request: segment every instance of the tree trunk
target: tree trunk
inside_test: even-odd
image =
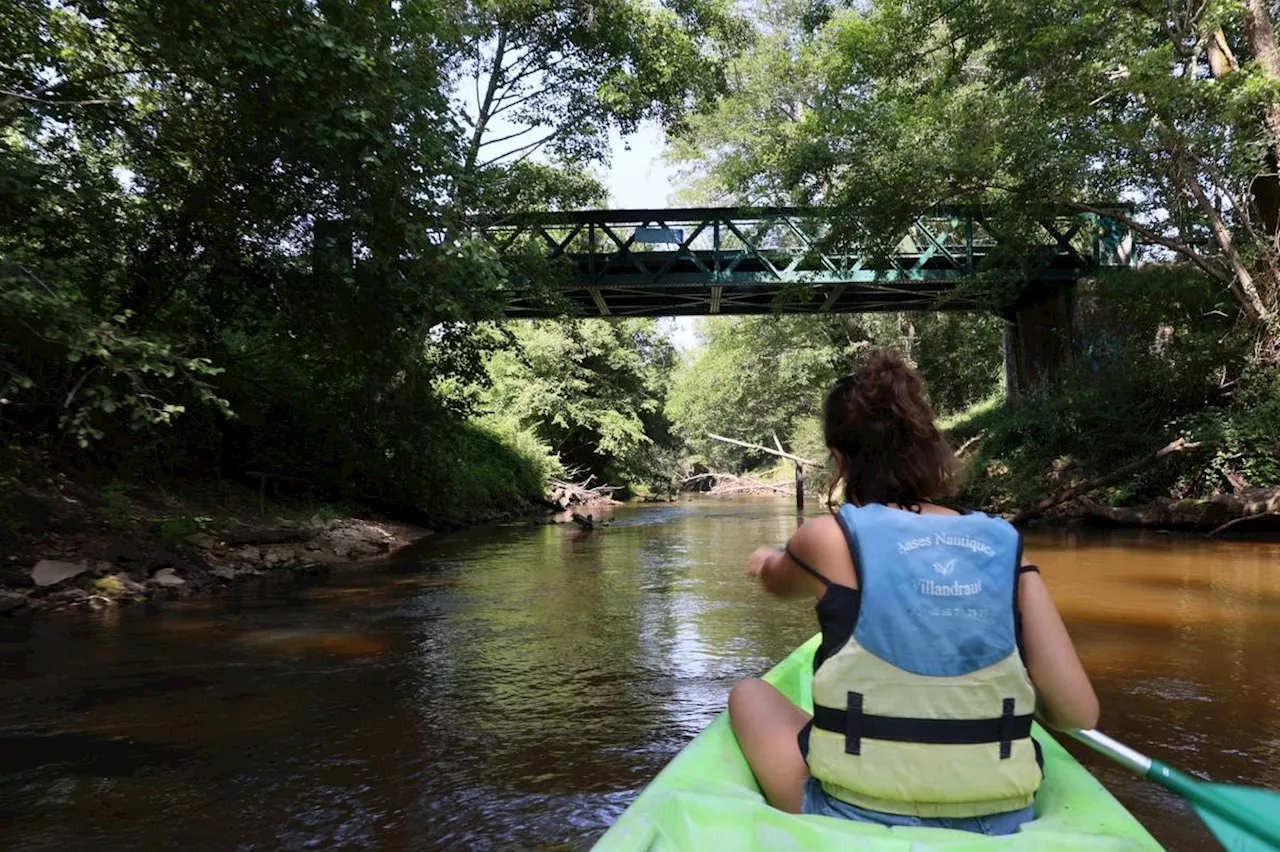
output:
[[[1268,3],[1264,0],[1249,0],[1245,20],[1245,33],[1258,66],[1269,76],[1280,79],[1280,51],[1277,47],[1274,24],[1271,19]],[[1274,160],[1280,161],[1280,104],[1274,104],[1268,109],[1265,120],[1271,135],[1271,152]]]
[[[1017,513],[1010,522],[1017,524],[1043,515],[1048,509],[1120,480],[1159,461],[1172,454],[1200,448],[1202,444],[1198,442],[1190,442],[1183,438],[1178,438],[1151,454],[1121,467],[1108,474],[1085,481],[1043,499]]]
[[[1277,291],[1280,287],[1280,275],[1276,256],[1280,251],[1280,103],[1272,103],[1263,119],[1270,134],[1269,165],[1267,173],[1256,177],[1251,188],[1259,219],[1270,238],[1270,255],[1267,274],[1269,278],[1264,296],[1268,308],[1274,312],[1277,306]],[[1244,24],[1245,34],[1258,67],[1269,77],[1280,81],[1280,50],[1277,45],[1274,23],[1271,18],[1270,5],[1266,0],[1248,0]],[[1269,344],[1280,334],[1272,315],[1266,329]]]
[[[481,102],[477,104],[477,117],[464,162],[463,173],[468,177],[473,174],[477,165],[479,152],[488,123],[492,116],[495,95],[501,82],[507,39],[505,27],[499,30],[493,61],[485,94]]]

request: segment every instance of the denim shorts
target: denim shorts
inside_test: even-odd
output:
[[[967,831],[996,836],[1016,833],[1023,824],[1034,819],[1034,808],[1029,806],[1020,810],[983,816],[954,818],[926,817],[885,813],[862,808],[844,802],[829,795],[818,780],[811,776],[806,779],[803,792],[802,813],[828,816],[887,826],[934,827]]]

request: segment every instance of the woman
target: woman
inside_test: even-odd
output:
[[[959,513],[932,502],[953,493],[957,466],[951,449],[936,429],[920,375],[893,352],[880,352],[830,390],[824,408],[824,435],[844,483],[845,504],[833,515],[810,519],[782,549],[759,548],[751,555],[747,571],[777,596],[814,595],[822,639],[815,660],[813,718],[768,684],[755,678],[737,684],[728,701],[733,731],[770,805],[790,812],[828,815],[888,825],[936,826],[1007,835],[1034,817],[1032,802],[1042,777],[1039,750],[1029,733],[1033,713],[1050,726],[1066,729],[1095,727],[1099,711],[1097,699],[1037,568],[1022,557],[1020,534],[1006,521],[979,513]]]

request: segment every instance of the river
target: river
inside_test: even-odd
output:
[[[8,850],[272,850],[587,849],[666,762],[716,715],[736,680],[764,672],[816,629],[810,603],[772,599],[742,575],[745,558],[755,544],[782,542],[796,522],[787,500],[705,501],[617,510],[611,527],[590,534],[567,526],[481,528],[434,538],[373,569],[342,571],[304,586],[245,589],[218,599],[140,606],[81,616],[0,620],[0,846]],[[1207,541],[1185,536],[1052,530],[1029,533],[1027,551],[1042,567],[1103,702],[1103,729],[1130,745],[1219,781],[1280,786],[1280,543]],[[1217,848],[1182,802],[1088,754],[1084,761],[1170,850]]]

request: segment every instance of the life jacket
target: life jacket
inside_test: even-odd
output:
[[[806,757],[810,771],[829,795],[854,805],[886,813],[932,817],[970,817],[1017,810],[1030,805],[1043,777],[1030,731],[1036,698],[1017,645],[1017,579],[1021,556],[1020,535],[1008,522],[979,513],[957,516],[914,513],[875,504],[864,507],[843,506],[837,515],[853,555],[862,601],[851,637],[820,664],[813,677],[814,715]]]

